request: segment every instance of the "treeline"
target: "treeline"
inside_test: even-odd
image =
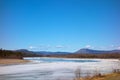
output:
[[[7,59],[23,59],[23,54],[21,52],[17,52],[8,50],[4,50],[0,49],[0,58]]]
[[[88,54],[82,53],[84,54],[73,54],[59,55],[46,55],[46,57],[58,57],[71,58],[113,58],[120,59],[120,53],[111,53],[97,54]]]
[[[7,59],[23,59],[23,57],[42,57],[44,56],[40,54],[28,53],[16,51],[6,50],[0,49],[0,58]]]
[[[115,52],[117,53],[110,53],[96,54],[86,54],[84,53],[82,54],[83,53],[79,54],[75,53],[67,54],[55,54],[47,55],[40,53],[42,54],[37,54],[30,52],[32,53],[28,52],[27,53],[23,52],[16,51],[4,50],[0,49],[0,58],[13,59],[23,59],[23,57],[55,57],[70,58],[113,58],[120,59],[120,53]]]

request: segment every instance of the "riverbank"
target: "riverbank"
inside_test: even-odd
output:
[[[25,63],[30,62],[28,60],[16,59],[0,59],[0,65],[4,65],[15,64]]]
[[[107,74],[100,76],[96,76],[83,78],[79,79],[80,80],[120,80],[120,73],[110,73],[112,74]]]

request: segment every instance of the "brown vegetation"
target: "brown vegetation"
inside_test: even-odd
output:
[[[30,61],[19,59],[0,59],[0,64],[4,65],[13,64],[17,64],[29,62]]]
[[[45,56],[52,57],[59,57],[72,58],[115,58],[119,59],[120,57],[120,53],[106,53],[102,54],[68,54],[64,55],[66,54],[62,55],[47,55]]]
[[[120,80],[120,74],[116,73],[110,73],[112,74],[108,74],[100,76],[93,76],[93,77],[78,79],[81,80]]]
[[[113,73],[107,74],[102,74],[99,72],[95,73],[94,76],[90,77],[88,74],[86,77],[82,78],[81,79],[80,74],[81,73],[79,69],[75,69],[78,71],[76,72],[80,72],[78,73],[75,73],[76,76],[74,80],[120,80],[120,69],[115,69],[114,68]],[[79,76],[77,76],[78,74]]]
[[[0,58],[3,59],[22,59],[23,57],[22,53],[21,52],[17,52],[8,50],[4,50],[0,49]]]

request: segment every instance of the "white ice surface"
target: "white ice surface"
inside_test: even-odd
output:
[[[75,70],[79,68],[83,74],[84,76],[84,74],[90,72],[88,73],[92,73],[96,71],[103,73],[108,73],[112,71],[112,69],[117,68],[119,68],[120,67],[118,63],[119,63],[119,61],[115,59],[93,59],[92,60],[95,60],[96,60],[100,62],[59,62],[61,61],[57,62],[43,62],[39,60],[32,60],[32,62],[26,64],[14,65],[0,66],[0,75],[8,75],[8,74],[13,76],[13,74],[17,76],[18,78],[18,76],[22,76],[23,79],[23,75],[29,76],[30,74],[31,76],[32,78],[30,80],[35,79],[32,76],[37,77],[38,80],[40,79],[41,80],[47,80],[47,78],[57,78],[55,79],[62,77],[60,76],[65,77],[74,77],[74,74]],[[86,60],[86,59],[67,59],[65,60]],[[89,60],[91,60],[91,59],[87,59],[88,61]],[[27,79],[29,79],[28,76]],[[12,80],[17,80],[15,79],[14,79]],[[1,77],[2,77],[4,76],[0,76]],[[24,79],[26,78],[25,76]],[[17,75],[18,74],[20,75]]]

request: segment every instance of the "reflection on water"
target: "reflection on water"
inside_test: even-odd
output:
[[[57,58],[26,58],[25,59],[33,61],[31,62],[26,64],[14,65],[0,66],[0,80],[73,80],[71,79],[75,77],[75,74],[74,73],[77,68],[80,68],[81,70],[82,77],[83,76],[85,76],[88,72],[92,74],[94,74],[94,73],[96,70],[102,73],[108,73],[112,71],[112,68],[114,68],[118,67],[117,63],[119,62],[116,60],[109,60],[105,59],[107,60],[101,59],[73,59]]]

